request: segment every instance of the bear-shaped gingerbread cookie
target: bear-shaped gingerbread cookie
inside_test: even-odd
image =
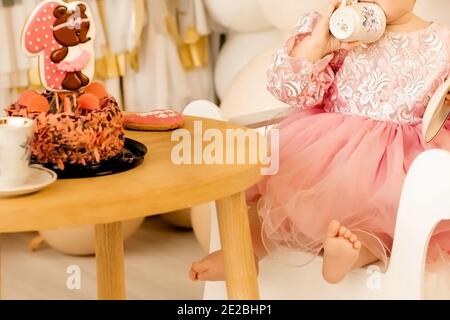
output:
[[[40,67],[40,76],[45,88],[51,91],[77,91],[89,84],[93,76],[94,70],[94,58],[93,39],[95,35],[95,26],[92,21],[89,8],[83,2],[74,2],[66,3],[59,0],[50,0],[42,3],[36,8],[27,23],[23,38],[23,46],[26,52],[32,56],[39,55]]]
[[[53,13],[56,19],[53,28],[54,39],[63,47],[52,52],[51,59],[55,64],[59,64],[58,68],[66,72],[65,78],[62,82],[62,88],[71,91],[76,91],[88,85],[90,81],[82,72],[85,67],[89,63],[90,57],[88,52],[79,49],[78,45],[85,43],[91,40],[87,35],[90,27],[90,22],[86,14],[86,6],[83,4],[79,4],[74,11],[68,10],[66,6],[60,6],[56,7]],[[73,54],[68,60],[69,53]],[[73,48],[71,53],[69,48]],[[72,51],[76,51],[75,55]]]

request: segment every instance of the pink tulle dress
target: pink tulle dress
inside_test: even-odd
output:
[[[294,107],[296,111],[280,124],[280,170],[277,175],[267,177],[248,192],[249,201],[257,201],[258,210],[263,226],[263,238],[268,249],[285,248],[320,254],[329,223],[336,219],[357,234],[364,245],[376,255],[386,267],[393,241],[397,210],[405,177],[413,161],[424,150],[432,148],[450,149],[450,125],[443,130],[433,144],[425,144],[421,134],[423,114],[433,93],[448,78],[450,71],[450,28],[434,23],[425,29],[409,33],[387,32],[378,42],[347,52],[341,51],[330,54],[315,63],[289,57],[291,49],[311,32],[320,18],[319,13],[310,13],[301,18],[296,35],[289,39],[285,47],[278,51],[268,73],[268,88],[274,96]],[[431,241],[428,257],[431,263],[443,252],[450,253],[450,222],[445,222],[438,227]]]

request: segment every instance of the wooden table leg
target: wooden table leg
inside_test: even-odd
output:
[[[229,300],[255,300],[259,299],[259,292],[257,274],[250,230],[249,220],[247,207],[245,199],[245,194],[244,192],[216,201],[217,205],[218,217],[222,248],[224,255],[228,296]]]
[[[0,301],[2,298],[2,270],[3,272],[2,268],[2,264],[1,259],[2,261],[1,257],[2,253],[1,246],[2,248],[1,243],[1,238],[2,234],[0,234]]]
[[[115,223],[95,225],[96,245],[97,284],[98,298],[100,300],[126,300],[125,286],[124,255],[122,222]]]

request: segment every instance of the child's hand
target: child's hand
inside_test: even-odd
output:
[[[354,42],[342,42],[334,37],[329,30],[329,22],[333,13],[339,6],[341,2],[340,0],[332,0],[332,2],[323,16],[314,29],[311,35],[303,40],[303,41],[294,48],[291,54],[294,57],[307,59],[313,62],[316,62],[328,54],[341,49],[348,50],[355,48],[362,43],[358,41]]]
[[[341,4],[341,0],[333,0],[327,11],[322,18],[318,26],[319,28],[315,29],[312,35],[313,41],[316,37],[320,41],[325,40],[327,44],[325,48],[324,55],[342,49],[346,50],[350,50],[356,47],[361,45],[361,41],[347,42],[343,42],[335,38],[331,33],[329,29],[329,24],[331,17],[334,12]]]

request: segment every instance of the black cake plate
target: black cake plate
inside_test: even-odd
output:
[[[67,179],[90,178],[111,175],[128,171],[137,167],[142,164],[148,151],[147,147],[143,144],[134,140],[126,138],[123,152],[117,156],[99,163],[85,166],[81,165],[74,165],[66,164],[64,170],[60,169],[54,164],[43,166],[55,172],[59,179]]]

